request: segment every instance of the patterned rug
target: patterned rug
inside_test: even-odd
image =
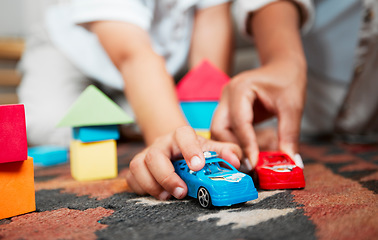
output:
[[[215,208],[208,210],[202,209],[195,200],[189,198],[182,200],[158,201],[150,197],[141,197],[130,192],[124,178],[129,162],[135,154],[143,148],[142,143],[121,143],[118,148],[119,164],[119,175],[117,179],[89,182],[77,182],[71,178],[69,164],[52,167],[35,169],[35,179],[37,211],[8,219],[0,220],[0,239],[207,239],[331,239],[378,239],[378,146],[343,145],[332,143],[302,144],[300,149],[305,165],[306,188],[302,190],[259,191],[259,199],[230,207]]]

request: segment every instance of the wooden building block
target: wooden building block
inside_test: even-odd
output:
[[[98,180],[105,179],[114,178],[118,175],[117,164],[116,140],[111,140],[88,143],[84,143],[78,140],[72,140],[70,146],[71,175],[75,179],[79,181]]]
[[[30,212],[35,211],[36,207],[35,202],[34,173],[33,160],[30,156],[25,161],[6,163],[1,163],[0,166],[0,219],[3,219]]]
[[[77,140],[79,140],[83,142],[92,142],[108,140],[118,140],[120,136],[118,125],[106,125],[102,126],[97,126],[81,127],[77,127],[73,128],[73,138]]]
[[[187,120],[191,127],[195,129],[210,129],[211,122],[212,120],[213,114],[218,104],[218,102],[214,101],[193,101],[191,102],[180,102],[180,106]]]
[[[115,102],[93,85],[89,85],[83,92],[70,108],[65,116],[61,120],[58,124],[59,127],[66,126],[74,127],[91,126],[114,125],[123,124],[127,124],[133,122],[132,118],[126,114],[124,110],[115,103]]]
[[[35,166],[52,166],[65,163],[68,162],[68,149],[67,147],[48,145],[43,145],[45,146],[40,146],[30,147],[28,150],[28,155],[32,157],[33,157]]]
[[[11,105],[0,105],[0,163],[12,162],[19,161],[24,161],[27,157],[27,142],[26,129],[25,114],[24,105],[20,104],[15,104]]]
[[[201,129],[195,129],[196,134],[203,137],[207,139],[211,139],[211,134],[209,130]]]
[[[224,85],[228,83],[230,79],[229,76],[217,68],[208,61],[205,60],[197,66],[192,69],[181,79],[177,85],[176,89],[177,95],[180,101],[218,101],[220,98],[222,90]]]

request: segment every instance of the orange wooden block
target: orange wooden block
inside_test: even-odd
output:
[[[13,162],[9,163],[1,163],[0,166],[0,219],[7,218],[26,213],[36,210],[35,199],[34,176],[33,158],[29,157],[24,161]]]

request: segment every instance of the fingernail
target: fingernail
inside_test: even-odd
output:
[[[168,200],[170,197],[170,193],[166,191],[162,191],[164,192],[161,192],[159,196],[159,200]]]
[[[304,169],[304,166],[303,161],[300,155],[301,154],[296,153],[298,154],[295,154],[293,159],[296,165],[301,168]]]
[[[244,161],[245,166],[248,171],[251,171],[252,170],[252,166],[249,159],[247,158],[245,158]]]
[[[295,155],[295,151],[293,151],[294,147],[294,145],[290,143],[285,143],[287,144],[283,144],[280,148],[280,150],[288,155],[292,158],[294,159]]]
[[[190,160],[190,163],[191,167],[198,168],[196,167],[200,167],[201,163],[201,159],[197,156],[193,156]]]
[[[175,188],[175,189],[173,193],[173,195],[176,199],[180,199],[182,196],[184,192],[184,189],[182,187],[179,187]]]
[[[236,154],[232,153],[230,156],[231,160],[237,162],[239,161],[239,159]]]

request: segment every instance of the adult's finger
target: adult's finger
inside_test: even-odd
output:
[[[164,152],[167,149],[161,149],[154,147],[150,147],[150,148],[146,156],[146,163],[149,170],[158,184],[164,188],[168,192],[174,196],[175,198],[180,199],[186,196],[187,191],[187,187],[185,183],[175,172],[174,168],[170,159]]]
[[[198,171],[202,169],[203,168],[205,164],[205,160],[200,143],[198,140],[198,137],[195,132],[194,129],[188,126],[185,126],[180,128],[176,129],[174,138],[180,150],[190,169],[194,171]]]
[[[231,123],[229,109],[229,105],[228,98],[222,96],[222,98],[217,107],[213,115],[213,117],[210,130],[211,130],[211,138],[215,140],[227,142],[239,143],[237,139],[231,130]],[[222,92],[226,92],[225,90]]]
[[[287,108],[283,109],[280,109],[278,113],[278,128],[279,146],[280,150],[286,153],[293,158],[298,151],[298,145],[300,130],[301,114],[301,110],[294,108]]]
[[[239,88],[243,86],[239,86],[230,97],[230,108],[232,128],[245,154],[249,161],[250,165],[246,161],[246,166],[248,170],[252,170],[257,163],[258,153],[259,151],[255,133],[252,125],[253,121],[254,114],[252,110],[254,102],[256,98],[255,94],[252,90],[248,89],[241,89]]]

